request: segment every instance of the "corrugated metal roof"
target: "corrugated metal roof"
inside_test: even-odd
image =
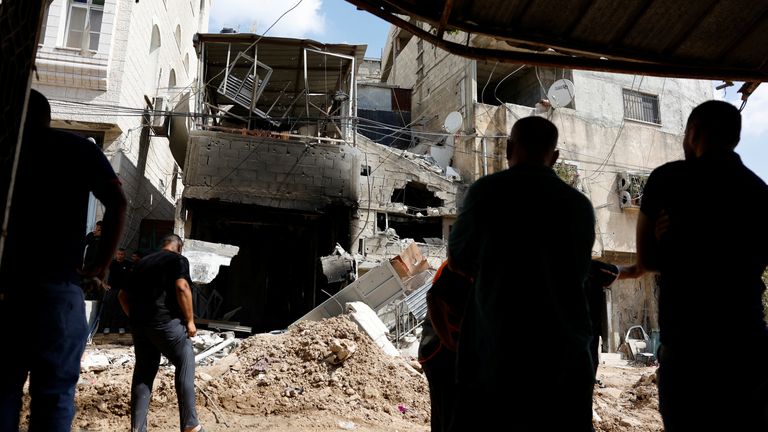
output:
[[[474,58],[583,69],[666,76],[753,81],[768,81],[768,44],[764,42],[768,29],[768,2],[741,0],[420,0],[346,0],[351,3],[453,53]],[[476,34],[488,35],[508,41],[511,49],[483,49],[445,40],[444,32],[454,29]],[[431,26],[426,28],[416,26],[402,15],[412,17]]]
[[[430,280],[425,284],[418,288],[408,295],[404,300],[410,312],[418,323],[422,321],[427,317],[427,304],[426,295],[432,285],[432,281]]]

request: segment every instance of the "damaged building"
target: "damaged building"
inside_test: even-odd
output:
[[[595,258],[618,264],[633,263],[635,258],[635,228],[645,180],[654,167],[683,157],[681,142],[687,116],[694,106],[713,97],[711,82],[633,75],[627,75],[476,60],[451,54],[394,25],[389,32],[382,59],[382,82],[391,87],[411,89],[412,151],[430,155],[445,167],[452,168],[468,185],[480,177],[506,168],[506,139],[515,121],[523,116],[540,115],[552,120],[559,129],[560,160],[554,167],[559,176],[588,196],[595,207],[597,236],[593,252]],[[606,316],[608,325],[603,332],[604,350],[614,351],[625,341],[627,331],[635,325],[642,325],[654,339],[658,336],[656,279],[649,275],[637,280],[618,281],[607,293]],[[489,49],[514,49],[509,43],[486,36],[456,32],[443,36],[453,42]],[[457,113],[461,125],[455,132],[447,128]],[[429,25],[408,21],[428,31]]]
[[[426,244],[442,245],[449,219],[456,216],[456,183],[443,175],[434,162],[412,154],[392,153],[392,149],[355,134],[356,98],[356,75],[366,49],[364,45],[325,44],[309,40],[267,37],[251,34],[197,34],[195,40],[202,84],[196,112],[203,113],[190,135],[184,158],[184,191],[177,212],[177,229],[188,238],[239,247],[229,266],[222,267],[217,277],[201,289],[206,299],[214,298],[220,304],[213,319],[227,318],[262,332],[283,328],[330,297],[330,285],[320,258],[333,252],[338,244],[347,251],[383,257],[391,250],[395,255],[407,246],[401,233]]]

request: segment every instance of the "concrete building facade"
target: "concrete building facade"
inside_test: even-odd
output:
[[[187,120],[182,116],[170,116],[161,110],[189,111],[191,88],[197,77],[197,60],[192,43],[193,35],[207,29],[211,0],[169,0],[136,2],[132,0],[54,0],[49,5],[36,60],[37,74],[32,86],[50,98],[53,114],[53,126],[93,138],[103,149],[121,179],[130,203],[125,236],[122,245],[131,249],[153,247],[158,236],[168,233],[173,226],[175,204],[182,190],[180,162],[170,149],[180,141],[186,144]],[[101,210],[93,206],[89,226],[100,218]]]
[[[704,81],[625,75],[477,61],[450,54],[394,26],[389,33],[382,61],[382,81],[390,85],[413,89],[411,115],[421,152],[435,156],[446,153],[445,160],[468,184],[480,177],[506,168],[506,138],[517,118],[532,115],[544,116],[556,124],[560,133],[558,145],[561,157],[554,170],[589,197],[595,207],[597,239],[593,251],[593,257],[616,263],[633,263],[635,248],[635,229],[644,181],[652,169],[666,162],[683,158],[682,138],[687,117],[694,106],[713,97],[712,82]],[[604,333],[604,346],[612,351],[617,349],[630,325],[641,324],[653,335],[658,329],[656,318],[656,281],[652,275],[638,280],[617,282],[610,291],[607,309],[609,327]],[[455,134],[446,133],[443,122],[453,110],[461,115],[462,125]],[[472,36],[472,46],[503,48],[506,44],[483,36]],[[557,102],[550,92],[552,87],[566,90],[569,96]],[[466,41],[467,34],[459,33],[446,36],[459,41]]]
[[[199,93],[206,95],[207,106],[200,108],[204,116],[190,136],[185,159],[184,189],[177,223],[187,238],[237,246],[240,250],[226,269],[199,291],[207,299],[222,299],[219,311],[259,332],[283,328],[324,301],[340,287],[322,272],[321,258],[334,252],[338,246],[373,261],[393,258],[407,246],[394,232],[421,242],[431,241],[444,254],[445,217],[455,217],[456,186],[428,159],[373,142],[354,130],[362,125],[348,121],[360,105],[366,99],[356,81],[361,64],[375,73],[376,62],[362,60],[366,47],[245,34],[202,34],[197,37],[197,51],[205,73]],[[375,93],[382,89],[388,110],[394,94],[390,88],[373,86],[370,109],[377,109]]]

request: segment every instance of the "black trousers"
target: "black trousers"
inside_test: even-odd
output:
[[[442,346],[439,351],[431,358],[421,365],[424,371],[428,381],[430,394],[431,406],[431,432],[447,432],[455,407],[455,403],[457,395],[457,389],[455,372],[456,368],[456,353],[449,350]]]
[[[153,384],[154,380],[159,368],[161,353],[175,366],[175,385],[179,409],[181,429],[194,427],[199,424],[195,405],[195,390],[194,386],[195,368],[194,354],[191,342],[187,335],[185,328],[177,318],[169,322],[153,326],[144,326],[136,325],[132,326],[132,331],[136,360],[132,381],[131,396],[131,423],[132,431],[139,432],[147,432],[147,417]]]

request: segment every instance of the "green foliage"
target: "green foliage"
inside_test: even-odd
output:
[[[765,316],[768,317],[768,290],[767,290],[763,292],[763,304]],[[763,281],[767,286],[768,284],[768,269],[767,267],[762,276]]]
[[[579,173],[576,165],[566,163],[562,162],[558,162],[554,164],[553,169],[558,176],[566,183],[575,188],[578,184],[579,177]]]

